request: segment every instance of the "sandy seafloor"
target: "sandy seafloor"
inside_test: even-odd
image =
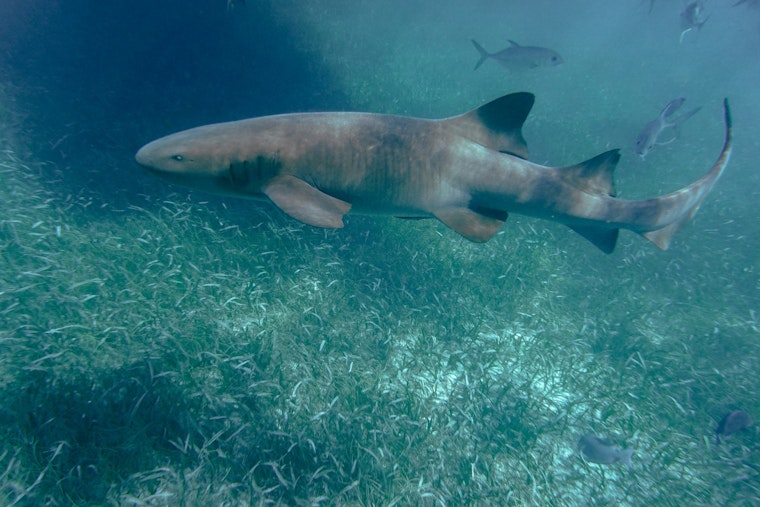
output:
[[[724,414],[739,408],[760,419],[759,225],[760,7],[757,2],[705,1],[705,24],[680,38],[681,1],[321,1],[236,2],[229,10],[224,0],[97,2],[89,0],[4,0],[0,5],[0,443],[0,505],[610,505],[760,505],[760,437],[753,426],[715,444],[715,428]],[[513,215],[499,234],[486,244],[472,244],[438,222],[349,215],[344,230],[319,230],[293,220],[268,203],[222,198],[170,185],[140,170],[132,156],[141,145],[162,135],[201,124],[294,111],[357,110],[436,118],[459,114],[504,94],[524,90],[538,97],[524,130],[533,161],[554,166],[571,165],[618,146],[624,152],[615,177],[619,197],[638,199],[670,192],[700,177],[715,161],[723,139],[721,101],[728,96],[734,116],[735,148],[729,167],[694,219],[663,252],[636,234],[622,232],[616,251],[608,256],[562,225]],[[643,161],[632,152],[635,136],[673,97],[702,110],[681,125],[673,143],[655,148]],[[492,51],[517,43],[552,48],[565,59],[562,65],[515,72],[488,60],[476,72],[473,38]],[[594,433],[634,452],[631,467],[586,463],[574,448],[583,433]]]

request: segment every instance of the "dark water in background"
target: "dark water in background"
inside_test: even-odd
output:
[[[563,429],[523,420],[519,432],[501,420],[519,401],[488,406],[480,415],[461,417],[418,408],[413,421],[426,420],[439,431],[461,425],[463,434],[424,445],[462,447],[461,475],[441,473],[435,491],[411,497],[396,475],[381,488],[366,487],[366,505],[389,503],[398,496],[419,504],[458,501],[504,501],[508,489],[525,504],[531,497],[517,486],[497,485],[503,449],[511,448],[543,493],[532,501],[610,506],[616,502],[677,504],[693,473],[704,478],[696,504],[758,501],[757,437],[751,434],[730,450],[697,452],[723,409],[741,407],[757,417],[760,290],[757,255],[760,139],[760,6],[716,0],[705,5],[709,16],[702,30],[689,32],[679,44],[681,1],[600,1],[347,2],[253,2],[228,10],[224,0],[87,1],[3,0],[0,4],[0,104],[4,142],[32,172],[50,203],[78,203],[55,219],[79,233],[54,256],[63,264],[79,261],[113,273],[95,301],[86,318],[65,313],[67,290],[39,284],[6,307],[8,343],[45,343],[46,331],[71,324],[90,326],[96,343],[123,324],[134,342],[154,334],[134,313],[188,337],[262,333],[275,342],[291,335],[318,364],[323,340],[340,342],[334,351],[392,379],[406,375],[384,339],[427,336],[433,341],[416,353],[441,349],[451,366],[456,341],[470,344],[459,363],[473,380],[497,345],[474,337],[515,325],[505,336],[541,336],[553,351],[582,341],[583,368],[555,357],[555,400],[572,398],[585,407],[580,415],[567,408]],[[669,252],[659,252],[639,237],[624,235],[615,254],[605,257],[563,227],[513,216],[488,246],[465,245],[454,233],[427,222],[409,223],[351,217],[345,230],[327,234],[298,226],[267,204],[225,200],[172,187],[141,172],[131,157],[141,145],[164,134],[202,124],[291,111],[358,110],[436,117],[458,114],[500,95],[521,89],[535,93],[538,101],[524,129],[533,160],[550,165],[573,164],[616,146],[624,152],[616,177],[620,196],[637,199],[671,191],[701,176],[717,156],[722,140],[721,100],[729,96],[734,116],[735,151],[729,168],[692,223],[677,235]],[[593,429],[639,447],[641,484],[668,479],[657,493],[626,490],[632,479],[607,471],[615,487],[578,479],[597,472],[562,460],[576,433]],[[16,422],[20,407],[1,412],[7,432],[54,446],[78,420],[50,410],[60,382],[27,377],[19,358],[34,362],[50,351],[30,344],[40,356],[14,351],[3,362],[16,379],[2,388],[42,394],[18,400],[61,422],[58,440],[45,441],[35,424]],[[702,105],[702,110],[682,126],[674,144],[657,147],[643,162],[632,153],[639,129],[676,96],[687,96],[686,109]],[[493,52],[507,47],[507,39],[558,50],[565,64],[516,73],[488,61],[476,71],[472,37]],[[367,449],[378,424],[397,417],[395,399],[358,400],[326,388],[314,391],[305,425],[339,393],[353,413],[370,404],[377,419],[355,435],[307,433],[318,445],[348,439]],[[308,332],[249,323],[261,318],[244,281],[258,275],[273,296],[265,301]],[[26,286],[21,259],[34,250],[15,251],[13,235],[4,230],[4,295]],[[395,451],[421,457],[407,461],[409,483],[431,479],[427,464],[439,458],[406,441]],[[182,264],[216,276],[183,274],[193,290],[174,285],[158,293],[152,284],[172,279],[174,265],[164,253],[187,250]],[[249,442],[243,458],[224,448],[241,484],[257,462],[277,461]],[[155,253],[110,246],[110,238],[136,236],[147,242],[146,226],[160,231]],[[7,219],[24,216],[33,235],[42,220],[20,201],[5,201]],[[215,418],[198,415],[202,423],[163,422],[181,440],[199,425],[211,432]],[[322,486],[327,498],[363,479],[342,471]],[[62,484],[77,484],[69,470],[83,464],[69,455],[57,475]],[[130,476],[154,466],[136,458],[114,476]],[[251,306],[224,317],[228,302],[246,293]],[[225,325],[187,328],[194,315],[220,319]],[[280,390],[295,395],[298,381],[280,372]],[[142,216],[131,205],[163,218],[156,223],[130,225]],[[104,490],[78,497],[94,503],[119,496]],[[56,248],[54,228],[49,243],[35,243],[41,258]],[[464,400],[464,373],[459,372],[450,391]],[[168,202],[191,203],[182,213],[163,215]],[[218,306],[204,310],[212,283],[218,285]],[[522,371],[542,362],[540,353],[512,366]],[[168,263],[165,273],[150,273],[152,255]],[[131,347],[154,358],[170,354],[129,342]],[[633,387],[623,381],[638,364],[643,372]],[[157,400],[143,422],[148,427],[163,407]],[[593,375],[601,384],[585,384],[591,366],[608,363]],[[548,441],[559,447],[553,456],[538,455]],[[40,471],[29,465],[25,484],[30,487]],[[501,451],[471,443],[490,440],[502,443]],[[274,488],[279,480],[271,474],[256,479]],[[291,498],[307,496],[289,479]],[[336,461],[315,459],[311,473]],[[2,498],[15,499],[6,476]],[[250,388],[226,388],[242,400]],[[548,486],[552,472],[568,486]],[[276,382],[264,365],[259,380]],[[110,402],[107,414],[119,414],[120,402]],[[144,375],[124,366],[123,378]],[[123,286],[145,298],[119,295]],[[161,395],[197,399],[172,390]],[[536,420],[553,419],[536,408]],[[143,395],[127,388],[126,400]],[[25,330],[39,324],[37,339]],[[227,226],[243,232],[225,237]],[[139,411],[125,400],[127,415]],[[145,441],[162,441],[160,430]],[[515,384],[506,370],[497,376]],[[417,396],[431,388],[421,381]],[[448,386],[446,372],[435,383]],[[294,461],[279,465],[299,471]],[[220,408],[217,417],[235,418]]]

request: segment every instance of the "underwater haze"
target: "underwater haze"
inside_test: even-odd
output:
[[[218,505],[515,506],[760,505],[760,436],[750,421],[760,418],[760,170],[760,5],[757,1],[604,0],[385,0],[116,0],[4,0],[0,1],[0,426],[0,505],[160,506]],[[484,244],[471,243],[437,221],[347,215],[344,229],[317,229],[288,217],[270,202],[221,197],[172,185],[148,173],[134,161],[135,151],[155,138],[200,125],[280,113],[322,111],[362,111],[429,118],[460,115],[504,94],[534,92],[537,101],[523,128],[532,161],[555,167],[575,164],[616,147],[623,152],[615,174],[618,198],[645,199],[674,191],[701,177],[714,163],[724,141],[722,102],[728,97],[733,117],[734,148],[728,167],[696,215],[664,251],[626,230],[609,256],[564,225],[512,214],[497,235]],[[742,424],[716,436],[720,420],[735,411],[747,412]],[[635,141],[644,134],[653,142],[641,157]],[[665,105],[684,97],[674,114]]]

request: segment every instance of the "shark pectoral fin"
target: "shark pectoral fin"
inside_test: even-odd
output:
[[[483,212],[478,211],[465,207],[459,207],[457,208],[447,208],[435,211],[433,215],[450,228],[454,230],[469,240],[475,242],[480,243],[488,241],[492,236],[496,234],[503,224],[507,217],[506,212],[488,210]]]
[[[619,229],[608,229],[599,227],[587,226],[570,226],[571,229],[585,238],[606,254],[613,253],[618,237]]]
[[[328,228],[342,228],[344,224],[342,218],[351,209],[351,204],[331,196],[319,190],[313,186],[298,178],[286,175],[276,177],[263,188],[263,192],[283,211],[290,216],[309,225]]]

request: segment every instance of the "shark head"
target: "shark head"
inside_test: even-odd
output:
[[[201,127],[173,134],[156,140],[142,147],[135,156],[136,161],[142,166],[162,177],[172,180],[192,178],[211,179],[219,175],[230,162],[218,154],[221,152],[215,148],[221,140],[220,136],[207,134],[213,134],[213,130],[206,127]],[[204,131],[201,136],[200,128]]]
[[[169,135],[151,142],[139,149],[135,156],[136,161],[151,172],[169,181],[188,187],[226,195],[253,196],[259,192],[262,182],[276,174],[279,164],[276,154],[267,156],[249,140],[245,150],[243,141],[235,133],[236,127],[235,122],[198,127]]]

